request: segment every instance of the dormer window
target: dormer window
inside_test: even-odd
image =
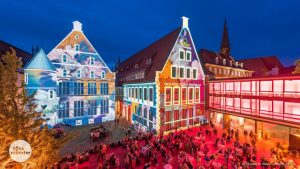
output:
[[[151,58],[150,58],[146,60],[146,65],[151,64]]]
[[[79,44],[75,44],[75,51],[79,51],[80,47],[80,45]]]
[[[230,66],[232,66],[232,61],[230,61]]]
[[[240,67],[243,68],[243,63],[240,63]]]
[[[67,56],[68,55],[64,54],[62,56],[62,61],[63,63],[67,63]]]
[[[224,57],[223,61],[223,65],[226,65],[226,59]]]
[[[217,56],[215,59],[215,63],[218,64],[219,62],[219,58]]]
[[[238,62],[235,62],[235,66],[238,67]]]
[[[89,61],[90,66],[91,65],[94,65],[95,59],[96,58],[91,57]]]

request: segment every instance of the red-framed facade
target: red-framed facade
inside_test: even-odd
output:
[[[267,77],[227,79],[212,80],[208,82],[209,84],[209,109],[233,113],[233,114],[250,116],[261,119],[272,120],[274,123],[279,122],[295,124],[300,126],[300,75],[291,75],[287,76],[273,76]]]

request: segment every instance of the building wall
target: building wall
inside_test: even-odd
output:
[[[183,28],[178,38],[162,71],[157,74],[156,82],[157,90],[156,89],[157,95],[157,130],[161,132],[169,131],[175,129],[188,127],[197,124],[199,124],[204,112],[204,74],[189,31],[187,28]],[[190,75],[188,78],[188,71],[190,71]],[[176,76],[174,76],[175,70],[176,68]]]
[[[39,112],[43,112],[43,115],[47,121],[48,125],[55,125],[57,122],[58,118],[56,112],[57,106],[59,101],[59,97],[57,96],[56,89],[57,88],[56,83],[56,74],[54,71],[37,69],[26,69],[24,70],[25,82],[25,87],[27,94],[27,95],[32,96],[33,94],[34,100],[37,106],[35,110]]]
[[[114,104],[115,100],[115,74],[111,72],[97,52],[82,32],[73,30],[70,34],[53,49],[47,56],[56,68],[57,84],[57,92],[60,99],[57,112],[58,121],[72,125],[83,125],[91,123],[97,123],[115,119],[115,108]]]
[[[269,78],[251,79],[227,80],[213,81],[209,82],[209,108],[223,111],[232,112],[237,114],[246,115],[253,117],[272,120],[276,123],[283,122],[288,123],[292,123],[298,125],[300,124],[300,108],[299,104],[300,90],[300,76],[291,76],[289,77],[279,77]]]
[[[126,119],[135,125],[139,128],[145,131],[148,130],[155,130],[156,128],[156,88],[155,83],[136,83],[132,84],[124,84],[123,110]]]

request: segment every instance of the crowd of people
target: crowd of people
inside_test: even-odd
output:
[[[95,166],[99,169],[123,168],[130,169],[140,168],[147,169],[161,168],[198,169],[223,169],[227,168],[234,169],[255,168],[260,165],[263,168],[285,168],[287,162],[281,159],[276,161],[276,165],[271,161],[267,161],[266,158],[259,156],[256,145],[256,135],[251,131],[243,131],[243,139],[241,139],[242,135],[238,129],[232,129],[222,130],[220,134],[213,124],[207,126],[203,126],[183,131],[178,131],[164,135],[155,135],[151,132],[144,133],[140,133],[132,139],[129,130],[124,138],[116,143],[108,145],[101,143],[97,144],[88,151],[81,153],[65,155],[57,166],[63,166],[66,168],[76,168],[89,160],[90,155],[97,156]],[[115,149],[121,149],[120,153],[116,153]]]

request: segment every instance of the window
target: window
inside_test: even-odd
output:
[[[187,67],[186,68],[186,78],[189,79],[191,78],[191,68]]]
[[[27,84],[28,84],[28,73],[25,73],[24,83]]]
[[[105,77],[105,71],[102,71],[101,74],[101,79],[104,79]]]
[[[179,87],[174,87],[173,90],[173,103],[174,105],[178,105],[180,101],[180,91]]]
[[[95,59],[96,58],[91,57],[89,61],[90,66],[91,65],[94,65]]]
[[[171,66],[171,76],[172,78],[176,78],[177,76],[177,67],[175,66]]]
[[[135,88],[135,99],[137,99],[139,94],[138,93],[138,88]]]
[[[197,69],[195,68],[193,68],[193,79],[196,80],[197,80]]]
[[[172,91],[170,87],[166,87],[165,90],[165,105],[171,105],[171,100],[172,96],[171,95]]]
[[[181,60],[184,60],[184,50],[180,50],[179,53],[180,58],[179,56],[180,61]]]
[[[67,70],[65,69],[63,69],[62,73],[62,77],[67,77]]]
[[[151,58],[150,58],[146,60],[146,65],[151,64],[152,60],[151,62]]]
[[[100,83],[100,94],[103,95],[107,95],[108,93],[108,83]]]
[[[79,39],[79,35],[75,35],[75,39]]]
[[[100,113],[101,111],[101,114],[107,114],[109,109],[109,105],[108,102],[109,104],[108,100],[100,100],[101,109]]]
[[[75,51],[79,51],[80,47],[80,45],[79,44],[75,44]]]
[[[154,91],[152,87],[150,87],[149,90],[149,101],[153,101],[152,102],[154,101],[153,95],[154,96],[153,90]]]
[[[69,85],[70,87],[69,82],[59,82],[58,87],[58,94],[61,95],[68,95],[70,90]]]
[[[68,118],[69,116],[69,102],[64,102],[60,104],[58,108],[58,117],[61,118]]]
[[[188,90],[188,99],[189,103],[193,103],[194,95],[194,88],[193,87],[189,87]]]
[[[142,93],[143,89],[141,88],[139,88],[139,95],[140,93],[139,99],[142,100],[143,98],[143,94]]]
[[[67,63],[67,56],[68,55],[64,54],[62,56],[62,61],[63,63]]]
[[[180,67],[179,70],[179,78],[183,79],[184,77],[184,67]]]
[[[187,61],[191,61],[191,52],[190,51],[186,51],[186,59]]]
[[[95,74],[94,70],[91,70],[90,73],[90,78],[95,78]]]
[[[135,64],[135,68],[137,69],[138,68],[138,64]]]
[[[88,83],[88,94],[97,94],[97,92],[96,83],[94,82],[90,83]]]
[[[84,114],[84,102],[82,101],[74,101],[74,117],[83,116]]]
[[[200,103],[200,87],[195,87],[195,103]]]
[[[88,108],[88,115],[96,115],[97,113],[96,100],[89,100],[88,103],[89,107]]]
[[[84,93],[84,83],[82,82],[75,82],[74,85],[74,94],[77,95],[83,95]]]
[[[79,70],[76,71],[76,76],[77,78],[81,78],[81,71]]]
[[[48,93],[48,97],[49,99],[53,99],[54,97],[54,91],[53,90],[49,90]]]
[[[148,88],[144,88],[144,101],[147,100],[148,100],[147,89]]]
[[[186,87],[182,87],[181,90],[181,98],[182,104],[186,104],[187,102],[186,103],[187,99],[187,88]]]

